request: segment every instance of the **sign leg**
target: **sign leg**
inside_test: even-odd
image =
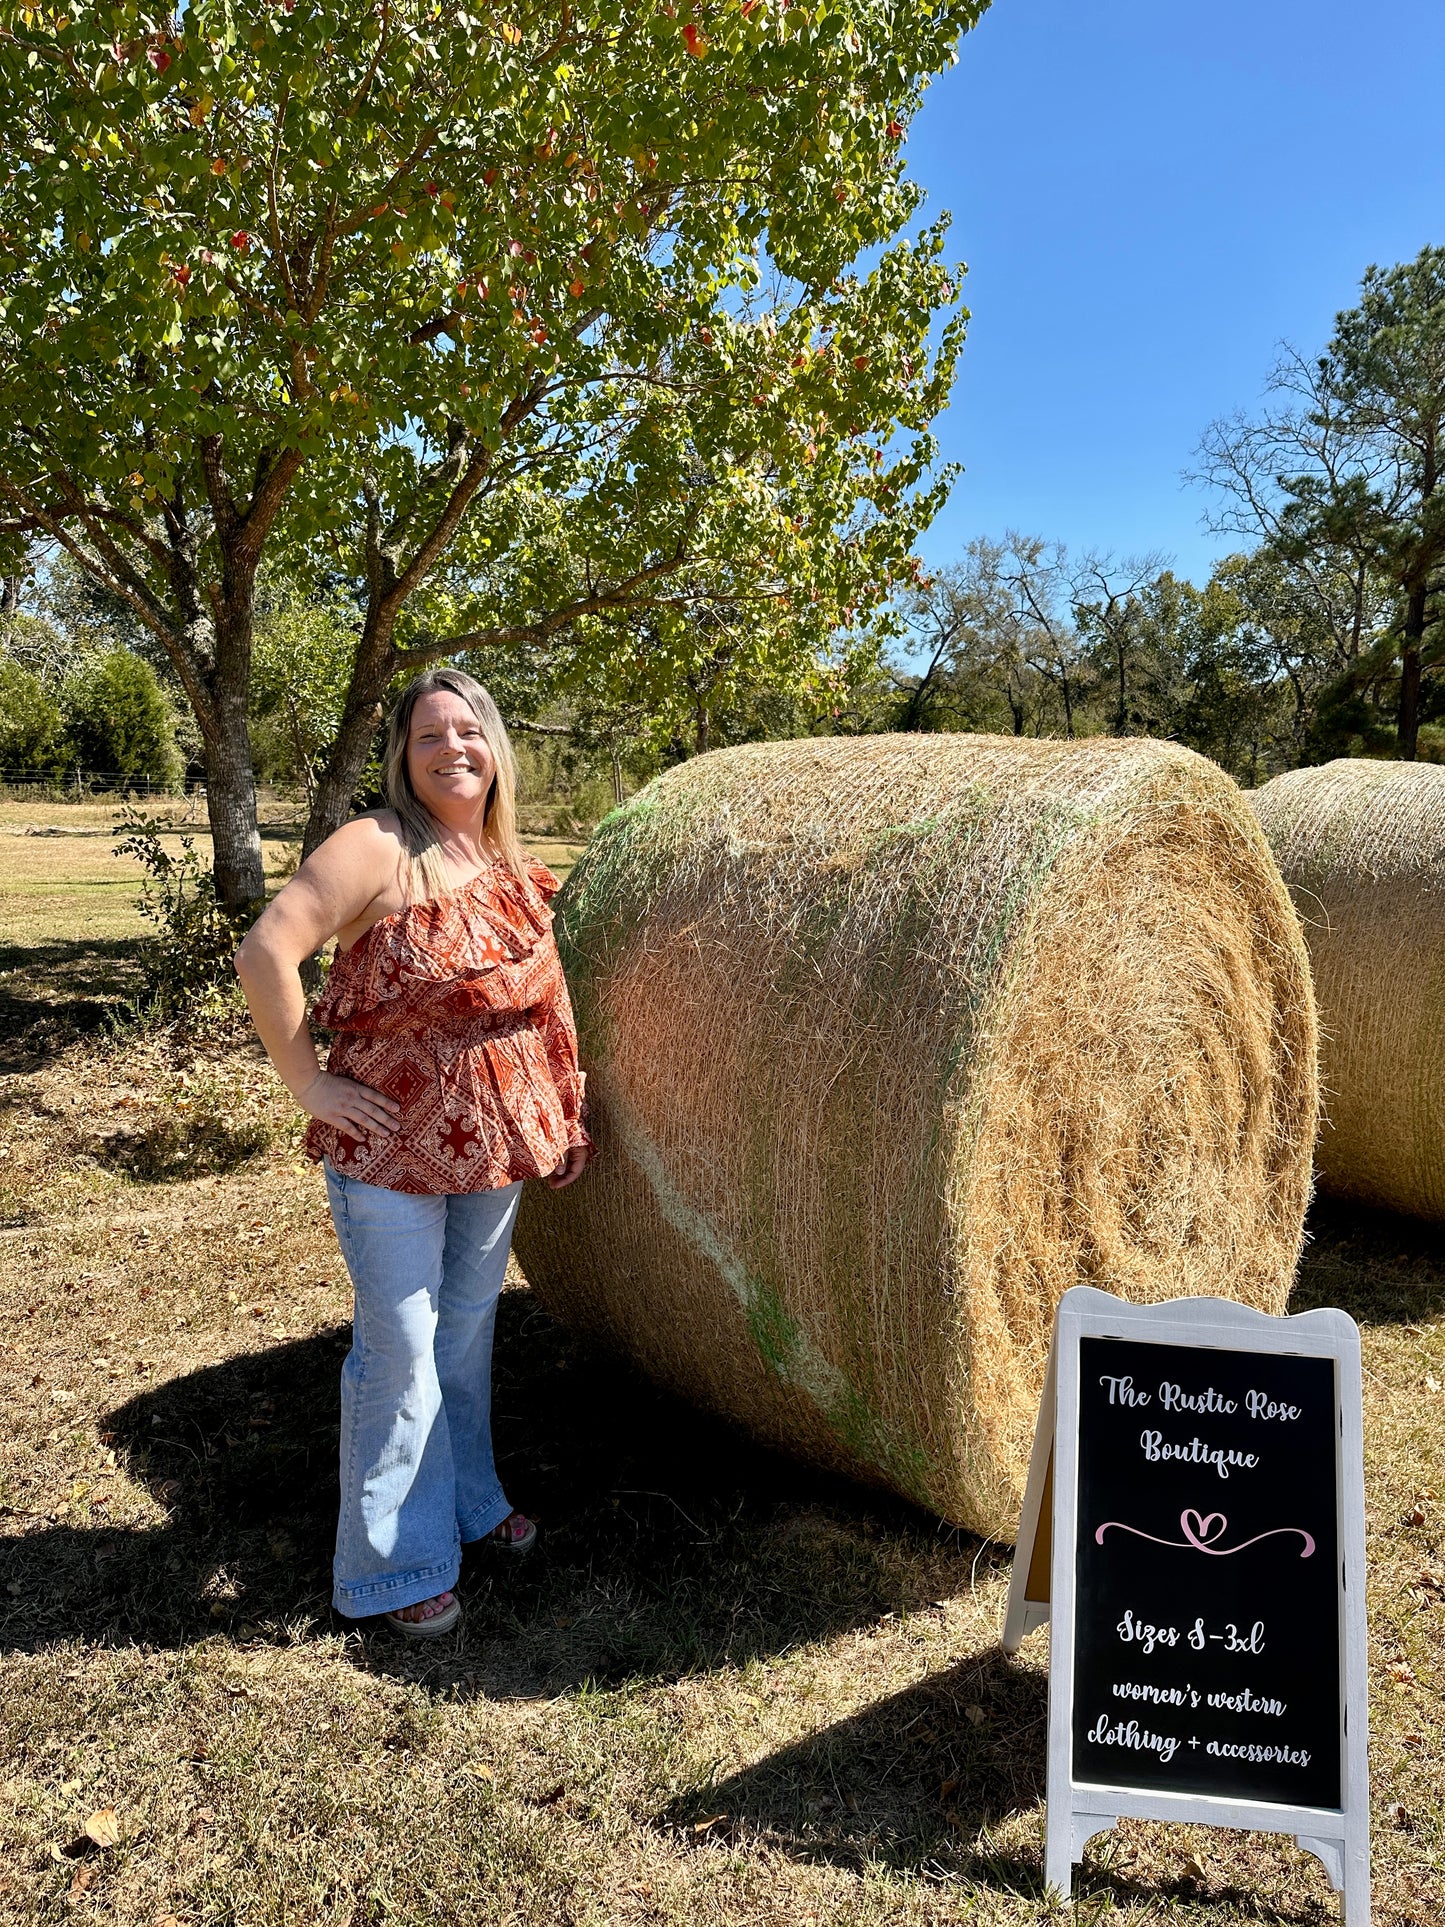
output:
[[[1066,1900],[1071,1895],[1073,1864],[1072,1816],[1064,1809],[1055,1821],[1052,1802],[1049,1810],[1046,1833],[1045,1872],[1046,1887]]]
[[[1370,1916],[1370,1877],[1368,1845],[1348,1838],[1344,1840],[1302,1836],[1296,1836],[1297,1845],[1321,1861],[1333,1890],[1342,1895],[1342,1917],[1346,1927],[1368,1927]]]
[[[1347,1927],[1370,1927],[1370,1873],[1368,1841],[1350,1841],[1346,1843],[1344,1874],[1343,1917]]]

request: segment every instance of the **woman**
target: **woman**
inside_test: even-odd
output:
[[[523,1178],[540,1177],[557,1189],[579,1177],[590,1155],[572,1015],[550,926],[551,871],[521,854],[514,822],[515,761],[493,699],[466,673],[438,668],[411,681],[390,716],[385,762],[386,809],[360,816],[330,836],[280,892],[241,944],[235,961],[258,1032],[279,1075],[310,1118],[305,1150],[323,1163],[332,1216],[354,1288],[353,1345],[342,1372],[341,1503],[334,1570],[336,1609],[355,1618],[380,1613],[407,1637],[432,1638],[452,1630],[461,1612],[453,1593],[463,1543],[484,1540],[515,1554],[530,1548],[537,1528],[505,1498],[494,1467],[489,1423],[493,1325]],[[339,946],[315,1019],[335,1034],[327,1068],[320,1069],[308,1027],[299,967],[334,936]]]

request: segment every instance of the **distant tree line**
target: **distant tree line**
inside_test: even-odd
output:
[[[905,614],[912,647],[891,672],[891,693],[875,697],[881,726],[902,729],[969,729],[1033,735],[1149,735],[1171,738],[1208,755],[1249,786],[1290,767],[1343,755],[1406,755],[1402,717],[1403,670],[1397,603],[1379,580],[1313,576],[1268,544],[1224,558],[1201,588],[1177,575],[1156,556],[1070,555],[1062,544],[1012,532],[999,540],[975,539],[960,562],[932,572],[918,587]],[[1438,624],[1432,615],[1422,646],[1422,675],[1408,749],[1415,756],[1445,762],[1445,703]]]

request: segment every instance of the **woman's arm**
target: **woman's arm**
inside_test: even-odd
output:
[[[358,922],[395,881],[398,854],[396,841],[370,816],[345,825],[325,841],[275,897],[239,947],[234,961],[257,1031],[276,1070],[303,1110],[354,1137],[394,1132],[400,1107],[390,1096],[321,1070],[308,1028],[299,966],[339,932]]]

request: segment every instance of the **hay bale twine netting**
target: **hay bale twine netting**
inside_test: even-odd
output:
[[[1321,1188],[1427,1218],[1445,1220],[1445,768],[1357,759],[1292,772],[1272,780],[1251,798],[1304,923],[1320,1013],[1323,1120],[1316,1153]]]
[[[968,735],[809,740],[717,751],[666,773],[603,823],[559,898],[558,937],[575,1001],[600,1156],[584,1181],[558,1194],[529,1186],[517,1237],[520,1262],[543,1303],[567,1323],[627,1354],[657,1380],[798,1454],[886,1485],[959,1524],[1006,1538],[1014,1530],[1055,1305],[1067,1285],[1090,1281],[1139,1300],[1217,1292],[1282,1311],[1301,1235],[1316,1117],[1314,1024],[1306,957],[1294,912],[1243,796],[1217,768],[1185,750],[1149,741],[1034,742]]]

